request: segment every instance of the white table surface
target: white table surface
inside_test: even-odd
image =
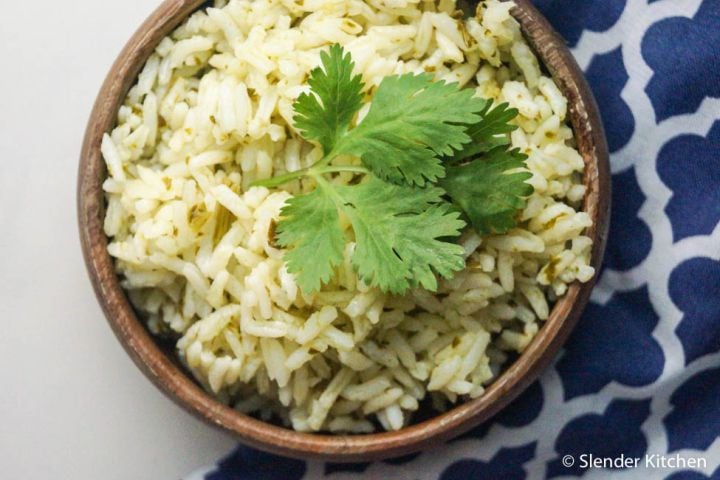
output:
[[[75,176],[83,132],[94,98],[110,65],[125,42],[160,0],[38,0],[32,1],[0,0],[0,323],[0,479],[115,480],[174,479],[212,462],[230,450],[235,441],[190,416],[162,395],[132,363],[111,332],[94,297],[81,257],[75,214]]]

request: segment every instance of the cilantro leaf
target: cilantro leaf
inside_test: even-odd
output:
[[[489,151],[498,146],[508,146],[510,142],[507,134],[517,129],[517,126],[508,123],[515,118],[518,113],[517,109],[510,108],[508,103],[503,103],[492,108],[493,106],[492,101],[488,100],[486,106],[480,114],[482,119],[478,122],[469,126],[467,132],[472,140],[464,146],[462,150],[457,152],[452,156],[446,159],[452,163],[456,163]]]
[[[439,156],[450,155],[472,139],[466,132],[467,124],[473,124],[481,119],[479,114],[486,106],[486,101],[475,97],[473,89],[459,89],[457,84],[448,84],[442,81],[434,82],[432,76],[425,74],[417,75],[385,76],[374,95],[369,112],[360,124],[340,140],[333,153],[357,155],[371,171],[381,178],[393,182],[422,186],[444,176],[444,169]]]
[[[326,189],[317,188],[311,192],[290,198],[280,213],[284,217],[277,225],[277,241],[279,245],[288,249],[284,255],[288,271],[296,275],[296,281],[306,293],[319,290],[322,283],[327,283],[332,277],[334,270],[342,261],[346,240],[341,228],[336,204]]]
[[[363,105],[363,97],[362,93],[363,85],[360,75],[353,75],[354,63],[349,53],[346,54],[341,46],[335,44],[326,52],[321,53],[322,68],[318,67],[311,72],[308,82],[311,88],[311,93],[305,93],[301,94],[294,105],[296,115],[294,119],[295,124],[305,138],[318,141],[322,146],[326,154],[332,151],[337,142],[347,131],[353,118]]]
[[[525,198],[533,193],[533,187],[525,181],[533,176],[528,172],[507,173],[512,170],[524,167],[526,156],[517,149],[508,151],[504,145],[493,149],[483,156],[463,165],[447,167],[447,176],[438,183],[451,198],[467,215],[476,231],[481,234],[505,233],[517,225],[517,212],[525,206]]]
[[[465,224],[459,217],[459,212],[453,210],[451,205],[441,200],[442,190],[437,188],[422,189],[390,184],[373,177],[367,182],[353,187],[345,187],[343,193],[350,203],[345,211],[352,224],[356,239],[356,248],[351,261],[359,275],[367,284],[379,287],[383,291],[399,294],[405,292],[408,288],[420,286],[431,291],[437,290],[436,273],[446,278],[465,267],[462,247],[445,239],[458,236]]]
[[[351,186],[337,186],[321,180],[318,188],[308,194],[292,197],[282,211],[282,218],[278,225],[278,244],[289,249],[285,254],[288,270],[296,275],[297,282],[305,293],[316,291],[331,279],[334,269],[341,261],[345,239],[340,224],[339,210],[349,219],[355,235],[356,247],[352,259],[353,266],[366,283],[387,292],[399,294],[412,287],[421,286],[430,290],[437,290],[436,273],[447,278],[464,267],[463,248],[447,240],[458,236],[465,224],[451,205],[442,199],[444,192],[438,188],[423,189],[386,183],[371,175],[367,182]]]

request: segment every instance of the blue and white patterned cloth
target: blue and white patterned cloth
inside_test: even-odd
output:
[[[279,458],[242,447],[212,467],[191,476],[187,480],[290,480],[325,478],[336,480],[364,478],[425,480],[586,478],[696,480],[720,478],[720,0],[535,0],[540,9],[569,42],[596,95],[604,120],[612,155],[613,209],[606,261],[591,302],[563,353],[535,384],[491,422],[446,445],[423,454],[372,464],[338,465]],[[639,467],[614,469],[583,468],[592,453],[597,458],[640,458]],[[659,468],[660,458],[686,466],[694,459],[700,468]]]

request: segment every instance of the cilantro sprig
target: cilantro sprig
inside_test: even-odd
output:
[[[323,149],[323,158],[309,168],[254,183],[259,186],[276,187],[303,177],[312,178],[317,186],[312,192],[292,197],[283,209],[277,228],[277,243],[286,249],[285,262],[304,292],[311,293],[330,281],[342,259],[347,239],[343,224],[349,222],[356,245],[351,260],[354,268],[365,283],[397,295],[417,286],[433,291],[438,287],[437,276],[449,278],[465,266],[462,248],[455,241],[469,222],[480,234],[503,233],[516,226],[516,215],[534,189],[525,182],[531,175],[523,169],[526,157],[517,150],[509,150],[508,133],[516,128],[509,123],[518,113],[504,104],[493,107],[491,101],[475,97],[473,89],[461,89],[455,84],[435,81],[427,74],[410,74],[385,77],[375,91],[367,116],[356,125],[352,125],[364,103],[364,85],[360,76],[352,74],[355,66],[350,54],[338,45],[321,54],[321,66],[312,71],[309,80],[310,92],[301,94],[294,105],[296,128],[306,140],[317,142]],[[333,183],[332,174],[350,171],[359,177],[349,185]],[[363,165],[337,165],[333,163],[340,156],[358,157]]]

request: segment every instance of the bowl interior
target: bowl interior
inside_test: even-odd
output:
[[[592,283],[570,285],[566,295],[555,304],[548,319],[530,345],[488,388],[485,395],[398,431],[361,435],[332,435],[300,433],[246,416],[214,400],[193,380],[176,359],[172,346],[153,338],[135,313],[121,287],[112,260],[107,252],[107,239],[102,231],[105,208],[102,186],[106,173],[100,150],[101,136],[115,125],[117,111],[145,62],[161,39],[172,31],[191,13],[205,4],[204,0],[166,0],[146,21],[122,51],[103,85],[90,118],[81,155],[78,178],[78,216],[83,253],[96,294],[110,325],[128,353],[143,372],[174,401],[198,417],[233,434],[244,443],[273,453],[304,458],[318,458],[342,462],[374,460],[402,455],[423,449],[460,434],[490,418],[533,382],[552,359],[574,326],[590,295]],[[529,43],[568,100],[570,121],[586,168],[584,180],[587,190],[583,208],[594,222],[585,234],[595,240],[590,264],[599,270],[606,239],[610,196],[608,150],[596,104],[579,68],[562,40],[528,0],[515,0],[516,5],[512,11]]]

